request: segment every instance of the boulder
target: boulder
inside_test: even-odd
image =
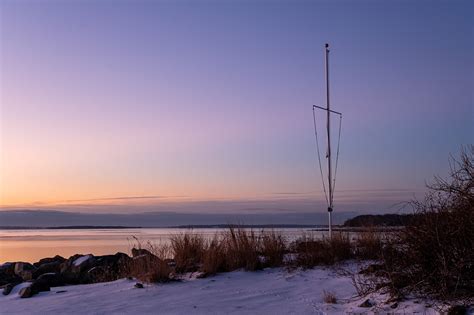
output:
[[[47,273],[40,275],[33,283],[37,285],[35,286],[47,288],[45,287],[53,287],[62,286],[66,284],[64,277],[61,274],[57,273]]]
[[[24,281],[28,281],[33,279],[33,274],[36,269],[32,264],[25,262],[16,262],[15,264],[14,271],[15,275],[20,276]]]
[[[143,255],[147,255],[156,256],[153,254],[149,251],[145,249],[138,248],[132,248],[132,257],[135,257]]]
[[[111,281],[116,280],[113,276],[113,272],[110,272],[109,267],[105,266],[97,266],[92,268],[88,271],[86,275],[82,275],[82,279],[83,281],[87,281],[87,283],[97,283]]]
[[[167,263],[154,255],[149,255],[145,254],[138,256],[134,257],[131,261],[130,270],[130,274],[136,278],[146,282],[154,282],[169,281],[170,279],[171,268],[169,267]]]
[[[12,271],[10,272],[7,270],[1,270],[0,268],[0,286],[6,285],[9,284],[15,285],[20,283],[24,280],[22,278],[14,273],[12,267]]]
[[[131,263],[132,267],[149,266],[151,267],[156,266],[164,266],[168,267],[167,263],[156,256],[151,254],[152,255],[143,254],[145,255],[136,256],[132,258]]]
[[[13,275],[15,274],[14,269],[15,271],[15,263],[9,262],[0,265],[0,272],[9,275]]]
[[[60,264],[67,260],[64,257],[57,255],[56,256],[47,258],[44,258],[33,264],[35,267],[39,267],[42,265],[56,262]]]
[[[132,259],[128,255],[119,252],[114,255],[97,256],[94,267],[88,270],[88,275],[92,283],[109,281],[113,281],[122,278],[126,277],[128,274],[130,263]]]
[[[15,285],[9,284],[7,284],[3,286],[3,295],[7,295],[10,294],[14,286]]]
[[[8,262],[1,265],[0,266],[0,286],[11,284],[15,285],[22,282],[22,278],[19,276],[15,274],[15,263]]]
[[[29,285],[28,287],[24,287],[21,289],[20,290],[18,294],[19,294],[20,298],[27,298],[32,297],[35,293]]]
[[[129,269],[132,259],[126,254],[119,252],[113,255],[94,256],[90,254],[88,255],[74,255],[59,265],[59,272],[63,278],[63,281],[68,284],[82,284],[112,281],[126,277],[129,273]],[[55,266],[51,266],[51,268],[56,268]]]
[[[39,292],[50,291],[50,287],[47,281],[34,281],[31,285],[30,287],[34,294],[39,293]]]
[[[447,312],[448,315],[463,315],[468,314],[468,307],[463,305],[454,305],[449,308]]]
[[[52,273],[58,273],[60,272],[61,262],[57,261],[54,261],[45,263],[39,265],[35,271],[33,273],[33,279],[35,279],[43,274]]]
[[[96,265],[99,266],[115,266],[124,265],[130,262],[131,258],[126,254],[125,253],[117,252],[117,253],[113,255],[109,255],[97,256],[96,259]]]
[[[84,255],[77,254],[70,257],[66,260],[60,264],[60,273],[64,273],[65,272],[70,271],[72,263],[78,258]]]
[[[170,261],[163,260],[158,257],[147,250],[143,249],[138,249],[132,248],[132,255],[133,257],[130,262],[130,272],[133,276],[138,277],[142,276],[143,274],[148,275],[152,275],[151,278],[154,278],[162,280],[169,279],[169,275],[171,272]],[[149,276],[145,278],[150,278]]]
[[[87,277],[87,270],[91,269],[94,265],[95,260],[93,255],[81,255],[77,254],[70,257],[67,260],[60,264],[59,271],[64,280],[66,284],[84,284],[91,283]]]
[[[71,271],[79,273],[87,270],[93,267],[95,262],[95,257],[91,254],[87,254],[89,255],[84,255],[79,257],[72,261],[71,267]]]
[[[50,291],[51,286],[60,285],[64,283],[61,281],[61,277],[59,274],[51,273],[49,274],[44,274],[39,277],[30,284],[29,286],[21,288],[18,294],[22,298],[28,298],[34,295],[40,293],[38,292]]]
[[[359,305],[359,307],[368,308],[372,307],[373,305],[374,307],[374,303],[370,300],[368,299],[367,298],[364,302]]]

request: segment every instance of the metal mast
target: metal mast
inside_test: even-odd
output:
[[[330,120],[330,105],[329,82],[329,45],[327,42],[325,45],[325,52],[326,86],[326,94],[327,116],[327,148],[328,170],[328,186],[329,200],[328,210],[329,220],[328,224],[329,228],[329,237],[332,238],[332,221],[333,199],[333,193],[332,176],[331,155]]]
[[[325,64],[326,86],[326,107],[322,107],[317,105],[313,105],[313,120],[318,160],[321,176],[322,184],[328,207],[328,217],[329,221],[328,223],[329,237],[332,238],[332,217],[334,196],[335,182],[338,166],[339,150],[341,135],[342,113],[330,109],[329,68],[329,44],[325,43]],[[318,139],[317,127],[315,109],[326,111],[327,123],[326,127],[327,129],[327,148],[326,157],[328,160],[328,193],[326,192],[325,181],[323,173],[323,167],[321,162],[321,158]],[[331,113],[339,116],[339,129],[334,174],[332,168],[331,136],[330,121]]]

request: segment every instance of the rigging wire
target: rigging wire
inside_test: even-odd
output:
[[[321,160],[320,156],[319,141],[318,143],[317,128],[316,119],[314,107],[313,108],[313,119],[315,134],[315,139],[317,150],[319,165],[321,176],[323,187],[324,192],[326,201],[329,207],[329,202],[325,186],[323,173]]]
[[[328,206],[333,203],[333,200],[330,200],[328,198],[326,190],[326,186],[324,181],[324,177],[323,173],[321,160],[320,155],[319,143],[318,139],[317,130],[316,117],[314,107],[313,108],[313,120],[315,132],[315,140],[317,149],[319,166],[323,187],[323,189]],[[342,114],[338,113],[336,114],[339,114],[339,121],[338,140],[336,156],[336,161],[335,168],[334,177],[332,185],[332,191],[335,191],[336,175],[337,175],[338,163],[340,148],[341,133],[342,125]],[[331,196],[332,198],[333,199],[333,196]]]
[[[342,117],[342,114],[340,114],[339,117],[339,125],[338,140],[336,158],[335,170],[334,174],[333,185],[332,191],[334,192],[335,190],[336,178],[338,166],[339,152],[341,136]],[[331,201],[333,201],[332,199]]]

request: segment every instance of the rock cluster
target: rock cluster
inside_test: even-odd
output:
[[[18,262],[6,263],[0,266],[0,288],[4,288],[2,294],[7,295],[12,291],[13,287],[23,282],[29,282],[30,284],[21,288],[18,294],[23,298],[27,298],[44,291],[49,291],[51,287],[79,284],[85,284],[112,281],[129,276],[131,270],[136,269],[134,265],[141,264],[144,260],[157,262],[161,264],[167,264],[147,250],[133,248],[131,257],[124,253],[119,252],[113,255],[94,256],[93,254],[85,255],[76,254],[67,259],[59,256],[44,258],[39,261],[32,264],[25,262]]]

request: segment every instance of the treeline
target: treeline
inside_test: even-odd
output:
[[[414,215],[412,214],[385,214],[381,215],[360,215],[353,218],[349,219],[344,222],[344,227],[357,227],[380,226],[387,226],[391,227],[398,226],[405,226],[409,224],[413,221]]]

